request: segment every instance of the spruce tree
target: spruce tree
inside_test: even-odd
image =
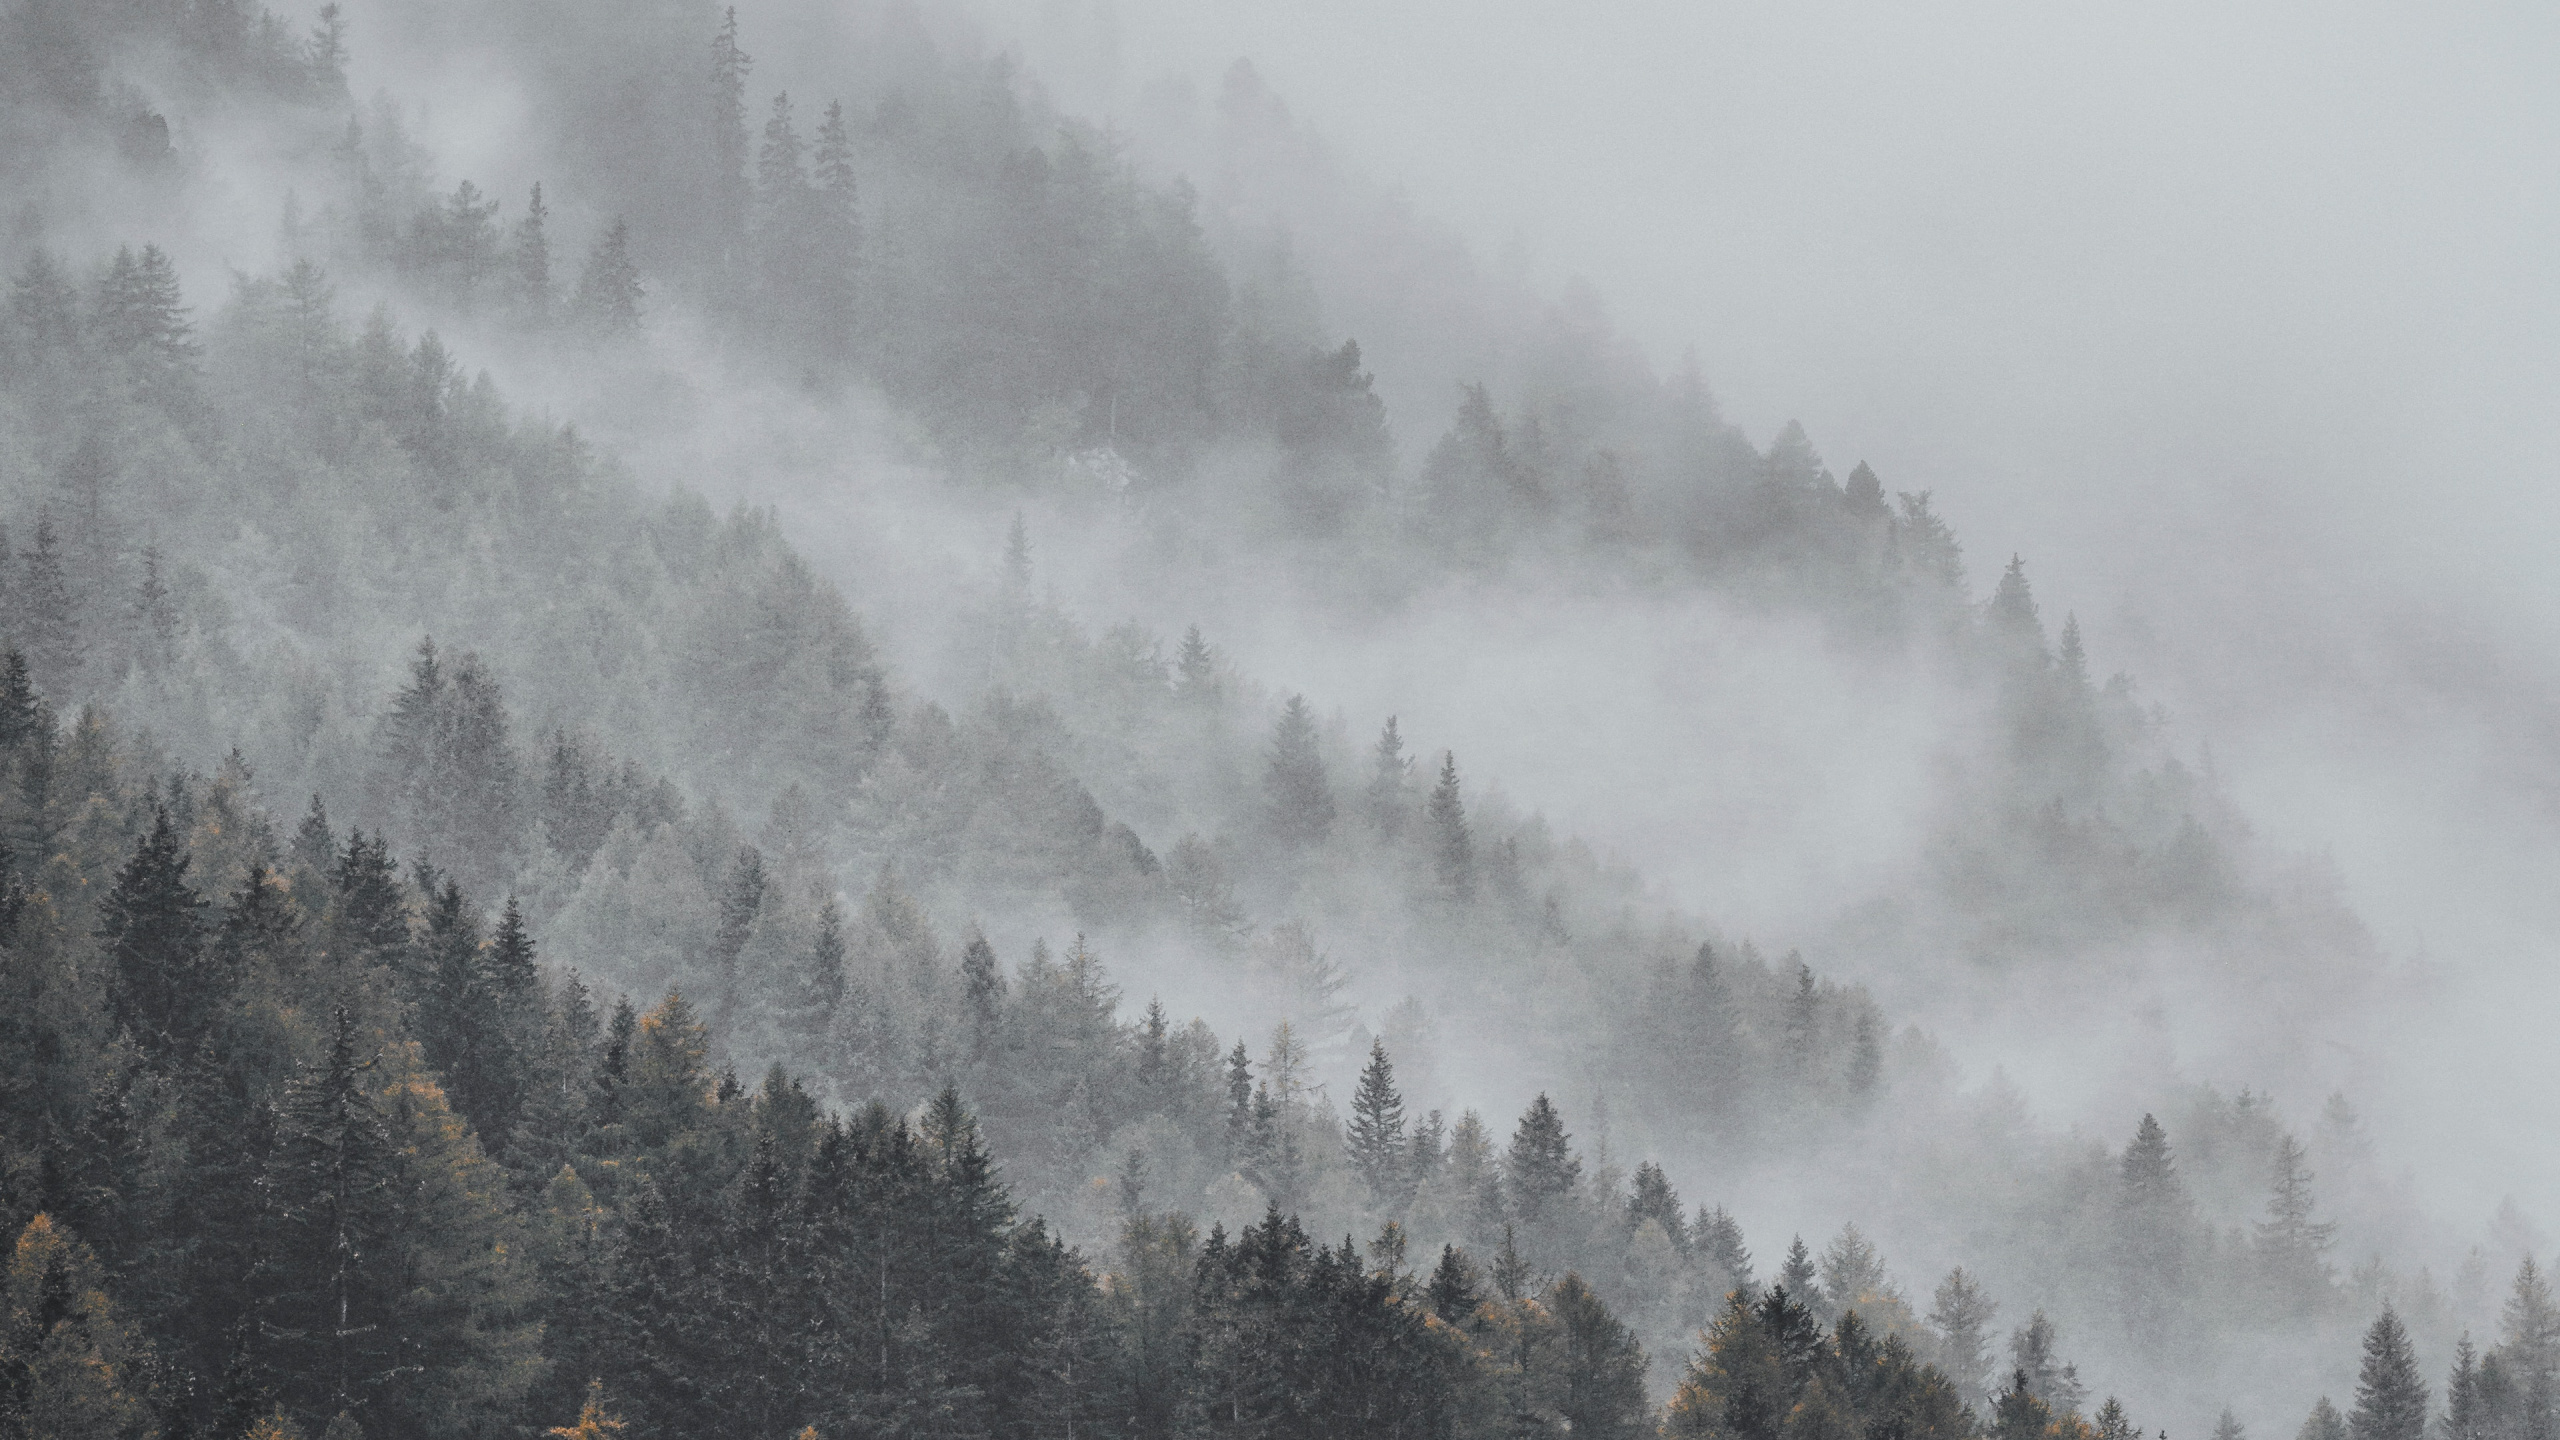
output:
[[[2155,1343],[2167,1335],[2171,1307],[2183,1290],[2191,1210],[2166,1133],[2154,1116],[2146,1113],[2120,1161],[2117,1209],[2116,1257],[2127,1325],[2137,1339]]]
[[[1432,834],[1435,879],[1442,894],[1462,902],[1472,897],[1474,885],[1473,845],[1460,792],[1460,783],[1453,752],[1444,752],[1444,761],[1426,811]]]
[[[519,313],[528,324],[539,326],[549,321],[554,298],[554,286],[548,230],[549,213],[539,181],[532,186],[525,216],[515,226],[512,250],[515,298]]]
[[[2387,1305],[2365,1333],[2354,1407],[2349,1415],[2347,1427],[2351,1440],[2424,1440],[2428,1406],[2427,1387],[2419,1371],[2412,1342],[2396,1313]]]
[[[149,1053],[166,1061],[185,1054],[211,1022],[213,1010],[227,992],[229,977],[222,974],[205,947],[205,902],[185,880],[191,860],[166,806],[153,805],[151,828],[119,873],[101,907],[98,937],[105,944],[111,967],[115,1017]]]
[[[1569,1273],[1553,1285],[1545,1298],[1547,1310],[1556,1320],[1562,1347],[1555,1363],[1558,1383],[1554,1403],[1567,1432],[1581,1440],[1638,1440],[1654,1433],[1644,1388],[1645,1357],[1633,1334],[1617,1319],[1578,1274]]]
[[[1991,1360],[1989,1327],[1999,1308],[1969,1272],[1959,1265],[1937,1286],[1928,1320],[1938,1337],[1938,1365],[1956,1384],[1968,1404],[1985,1392]]]
[[[2311,1220],[2314,1203],[2306,1150],[2290,1132],[2280,1136],[2272,1159],[2267,1218],[2256,1225],[2257,1250],[2265,1277],[2279,1302],[2292,1311],[2315,1306],[2331,1287],[2332,1277],[2325,1256],[2335,1240],[2336,1223]]]
[[[25,552],[7,596],[16,645],[25,655],[35,684],[40,690],[60,693],[72,683],[82,665],[79,610],[67,578],[50,515],[40,510],[31,547]]]
[[[43,729],[44,720],[41,700],[36,693],[25,652],[12,645],[0,659],[0,751],[16,752]]]
[[[1445,1244],[1424,1292],[1433,1313],[1446,1324],[1459,1325],[1471,1320],[1481,1302],[1473,1267],[1454,1244]]]
[[[1503,1179],[1518,1216],[1526,1223],[1535,1224],[1561,1219],[1583,1173],[1580,1159],[1573,1155],[1561,1115],[1547,1095],[1541,1092],[1522,1115],[1505,1157]]]
[[[2059,1415],[2076,1415],[2086,1392],[2077,1375],[2076,1365],[2063,1360],[2059,1352],[2059,1330],[2040,1308],[2032,1312],[2029,1323],[2013,1332],[2010,1349],[2016,1368],[2036,1397]]]
[[[1272,831],[1286,847],[1305,847],[1320,844],[1329,833],[1335,811],[1312,717],[1303,696],[1292,694],[1274,728],[1264,781]]]
[[[1392,1065],[1382,1041],[1374,1041],[1354,1095],[1346,1145],[1354,1169],[1367,1187],[1373,1204],[1391,1212],[1400,1208],[1406,1196],[1411,1170],[1402,1099],[1395,1086]]]
[[[1809,1248],[1799,1234],[1792,1237],[1780,1270],[1774,1282],[1791,1299],[1811,1312],[1823,1304],[1825,1299],[1818,1281],[1816,1263]]]
[[[377,1058],[359,1058],[354,1019],[340,1007],[326,1056],[288,1082],[279,1105],[277,1137],[261,1180],[268,1242],[258,1284],[259,1352],[266,1382],[293,1410],[326,1415],[357,1408],[412,1361],[397,1317],[407,1286],[393,1232],[401,1221],[394,1146],[370,1087]]]
[[[1175,669],[1177,693],[1185,701],[1196,705],[1213,706],[1218,694],[1217,658],[1196,623],[1186,629],[1176,658]]]
[[[1627,1227],[1631,1232],[1649,1221],[1658,1225],[1677,1254],[1686,1255],[1690,1252],[1690,1232],[1678,1195],[1659,1164],[1648,1161],[1639,1165],[1634,1176],[1625,1210]]]
[[[1692,1230],[1698,1252],[1717,1263],[1737,1289],[1748,1290],[1754,1283],[1752,1259],[1738,1221],[1720,1204],[1711,1213],[1702,1206]]]
[[[623,217],[616,216],[590,250],[583,265],[572,304],[580,323],[593,333],[610,337],[637,328],[646,294],[636,262],[630,253],[629,229]]]
[[[1371,771],[1367,784],[1365,798],[1372,824],[1380,835],[1390,840],[1399,838],[1406,822],[1409,780],[1414,760],[1405,754],[1396,716],[1389,716],[1372,751]]]
[[[2344,1418],[2325,1394],[2319,1398],[2297,1434],[2297,1440],[2349,1440],[2348,1426]]]
[[[751,192],[748,179],[749,149],[745,103],[746,77],[754,61],[740,48],[735,6],[727,7],[712,43],[707,130],[710,142],[711,185],[708,198],[715,242],[715,258],[725,263],[733,259],[735,248],[746,232]]]

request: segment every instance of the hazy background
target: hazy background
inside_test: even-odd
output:
[[[1220,72],[1244,55],[1305,126],[1463,237],[1487,270],[1549,293],[1585,280],[1661,370],[1692,344],[1727,413],[1760,442],[1796,417],[1837,470],[1867,459],[1893,488],[1934,490],[1983,586],[2012,550],[2028,556],[2050,617],[2080,613],[2099,669],[2132,669],[2275,839],[2330,854],[2388,950],[2417,964],[2430,1025],[2474,1043],[2419,1046],[2393,1094],[2360,1092],[2452,1205],[2495,1203],[2458,1179],[2489,1145],[2510,1183],[2551,1184],[2546,1037],[2560,906],[2551,781],[2560,721],[2549,658],[2560,616],[2549,560],[2560,537],[2560,89],[2560,14],[2539,6],[2148,6],[1627,3],[1607,9],[1453,3],[1023,3],[985,6],[1070,107],[1113,116],[1142,139],[1215,102]],[[1703,876],[1665,819],[1683,803],[1630,772],[1627,734],[1559,753],[1551,736],[1594,710],[1584,644],[1535,642],[1495,615],[1479,698],[1514,697],[1504,725],[1475,724],[1465,740],[1534,804],[1580,793],[1574,819],[1643,851],[1675,891],[1751,914],[1732,879],[1796,881],[1892,848],[1897,724],[1835,719],[1816,756],[1752,773],[1753,801],[1846,843],[1782,846],[1756,876]],[[1628,728],[1661,745],[1712,714],[1697,677],[1727,659],[1675,616],[1652,628],[1622,699],[1656,711]],[[1328,679],[1336,697],[1383,664],[1352,645]],[[2444,1123],[2488,1095],[2517,1130]],[[1427,444],[1441,417],[1404,410],[1399,433]]]
[[[2144,1083],[2177,1066],[2226,1086],[2273,1085],[2299,1114],[2344,1083],[2449,1213],[2484,1215],[2504,1191],[2560,1185],[2544,1052],[2560,923],[2554,639],[2560,602],[2543,560],[2560,536],[2560,438],[2547,413],[2560,387],[2559,19],[2535,7],[2154,7],[2128,14],[2032,6],[1622,4],[1601,24],[1559,6],[982,1],[987,36],[1018,51],[1061,109],[1119,127],[1146,168],[1192,175],[1214,216],[1239,192],[1284,212],[1323,294],[1327,245],[1397,238],[1427,354],[1365,334],[1408,457],[1440,435],[1459,379],[1493,371],[1432,271],[1476,269],[1474,297],[1572,297],[1669,372],[1691,346],[1726,413],[1760,443],[1797,418],[1838,473],[1865,459],[1892,489],[1934,491],[1984,591],[2010,552],[2028,557],[2050,624],[2078,612],[2098,670],[2130,669],[2273,839],[2328,858],[2405,976],[2390,1011],[2368,1015],[2311,1069],[2252,1064],[2228,995],[2160,976],[2074,977],[2005,1015],[1870,976],[1976,1067],[2006,1064],[2048,1115],[2113,1133]],[[1808,635],[1696,601],[1449,592],[1383,628],[1214,572],[1197,588],[1136,582],[1068,516],[1035,514],[1048,584],[1097,626],[1134,614],[1168,635],[1197,620],[1245,669],[1364,732],[1395,710],[1419,747],[1456,746],[1472,774],[1640,864],[1668,897],[1789,943],[1833,919],[1843,898],[1888,889],[1925,834],[1932,748],[1962,713],[1928,677],[1829,663]],[[929,675],[934,581],[970,560],[952,513],[904,511],[916,489],[834,417],[767,395],[662,415],[619,438],[643,474],[792,504],[811,550]],[[433,97],[419,128],[453,175],[510,195],[537,177],[510,79],[430,14],[366,5],[356,15],[400,43],[358,55],[354,87]],[[1217,174],[1222,76],[1242,56],[1318,146],[1334,185]],[[755,9],[756,86],[815,94],[832,12],[800,6]],[[498,361],[510,390],[541,398],[544,379]],[[1362,227],[1356,239],[1309,232],[1354,212]],[[976,516],[990,564],[1002,532]]]

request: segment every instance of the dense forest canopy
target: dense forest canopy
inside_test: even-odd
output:
[[[1969,559],[1929,497],[1825,462],[1800,426],[1753,446],[1690,367],[1658,376],[1589,314],[1546,311],[1433,413],[1390,413],[1352,306],[1319,297],[1275,236],[1204,210],[939,12],[852,6],[789,52],[785,92],[754,7],[467,6],[419,27],[472,26],[523,93],[523,147],[545,170],[520,196],[440,173],[401,95],[350,93],[361,28],[334,4],[291,20],[230,0],[100,7],[15,0],[0,49],[0,179],[10,203],[0,394],[0,1219],[12,1236],[0,1426],[22,1435],[1519,1435],[1542,1427],[1725,1440],[2132,1438],[2146,1425],[2307,1423],[2304,1440],[2540,1436],[2552,1424],[2560,1326],[2520,1213],[2475,1247],[2420,1212],[2341,1094],[2309,1106],[2177,1079],[2103,1138],[2048,1129],[1856,977],[2084,973],[2164,952],[2264,999],[2315,957],[2328,1003],[2382,984],[2380,951],[2316,872],[2258,840],[2203,758],[2036,598],[2025,561]],[[1232,560],[1387,628],[1441,586],[1561,583],[1786,617],[1836,655],[1927,670],[1964,699],[1910,885],[1805,936],[1756,936],[1669,904],[1641,865],[1554,826],[1437,737],[1247,672],[1216,634],[1078,613],[1049,578],[1050,548],[1093,546],[1138,586],[1195,583]],[[1004,538],[896,612],[934,620],[904,640],[856,607],[790,506],[721,506],[582,431],[577,396],[609,431],[691,424],[700,396],[794,397],[927,490],[849,490],[883,530],[953,516]],[[1273,103],[1247,70],[1230,77],[1229,121],[1270,141]],[[261,260],[211,274],[251,193]]]

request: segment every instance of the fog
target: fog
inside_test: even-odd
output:
[[[2560,1185],[2549,1037],[2560,930],[2560,595],[2548,583],[2560,479],[2557,20],[2531,11],[1635,6],[1589,17],[1526,7],[1021,3],[741,6],[739,115],[701,116],[712,9],[354,3],[345,76],[287,45],[284,81],[189,77],[191,34],[98,18],[106,98],[54,112],[10,95],[13,310],[0,327],[6,621],[95,798],[75,829],[9,740],[47,939],[0,946],[90,976],[70,876],[103,892],[156,814],[180,813],[200,878],[301,888],[315,934],[345,952],[355,872],[289,835],[305,791],[416,866],[379,977],[328,992],[445,1088],[534,1221],[586,1175],[615,1246],[646,1227],[632,1173],[743,1195],[714,1161],[601,1123],[506,1140],[476,1056],[414,977],[466,907],[517,903],[545,965],[522,1014],[575,1037],[566,967],[639,1005],[678,988],[704,1004],[693,1099],[774,1108],[708,1078],[784,1066],[834,1115],[966,1093],[1013,1191],[1126,1298],[1150,1210],[1244,1230],[1275,1206],[1324,1236],[1392,1221],[1549,1282],[1584,1270],[1653,1357],[1639,1397],[1659,1407],[1739,1268],[1640,1207],[1627,1168],[1657,1160],[1692,1208],[1731,1206],[1769,1281],[1785,1245],[1855,1224],[1884,1247],[1871,1313],[1952,1367],[1931,1278],[1964,1264],[2001,1300],[1998,1335],[2050,1309],[2088,1383],[2184,1434],[2223,1407],[2280,1440],[2316,1394],[2349,1395],[2357,1330],[2396,1303],[2433,1378],[2461,1331],[2543,1366],[2495,1297]],[[1481,1111],[1490,1136],[1552,1092],[1587,1168],[1541,1218],[1526,1149],[1383,1188],[1343,1129],[1372,1036],[1394,1052],[1409,1113]],[[136,360],[109,255],[165,245],[195,322]],[[316,983],[285,941],[251,967],[297,1056],[325,1051]],[[2148,1111],[2167,1121],[2187,1189],[2144,1231],[2127,1138]],[[2278,1135],[2307,1140],[2325,1232],[2266,1207]],[[92,318],[44,329],[44,256],[60,254]],[[516,279],[532,185],[550,197],[549,279]],[[169,127],[170,159],[108,154],[133,113]],[[139,1003],[61,980],[44,1014]],[[1162,998],[1187,1077],[1136,1022]],[[117,1055],[108,1020],[43,1053]],[[1258,1102],[1220,1071],[1265,1045]],[[634,288],[607,273],[627,220]],[[1392,714],[1406,769],[1371,748]]]
[[[1836,464],[1866,459],[1895,487],[1933,490],[1982,571],[2014,549],[2037,567],[2048,609],[2078,611],[2102,667],[2131,670],[2216,757],[2248,812],[2285,844],[2330,854],[2387,947],[2459,973],[2454,1027],[2495,1026],[2503,1041],[2408,1073],[2404,1138],[2442,1179],[2482,1136],[2440,1122],[2467,1094],[2542,1095],[2509,1058],[2532,1047],[2554,946],[2551,728],[2560,437],[2547,413],[2560,384],[2560,282],[2546,261],[2560,235],[2560,111],[2546,82],[2560,23],[2533,7],[2351,8],[2176,6],[2117,13],[2035,6],[1631,5],[1590,26],[1551,8],[1415,4],[1271,8],[1232,4],[990,7],[1063,92],[1146,133],[1145,92],[1175,73],[1208,94],[1228,59],[1247,56],[1312,131],[1461,235],[1485,263],[1550,291],[1584,281],[1664,368],[1693,345],[1728,414],[1759,438],[1798,418]],[[1598,767],[1547,789],[1612,796],[1642,826],[1661,792]],[[2496,1169],[2552,1181],[2544,1145],[2501,1146]],[[1510,678],[1581,697],[1584,677],[1526,662]],[[1630,704],[1664,704],[1658,735],[1679,734],[1682,700],[1632,687]],[[1677,627],[1638,668],[1676,663]],[[2499,1186],[2453,1181],[2466,1205]],[[1878,833],[1843,813],[1838,833]]]

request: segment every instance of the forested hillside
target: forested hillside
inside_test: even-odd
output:
[[[1215,637],[1077,615],[1042,584],[1041,513],[1130,534],[1132,554],[1257,553],[1380,622],[1445,578],[1555,575],[1811,617],[1836,646],[1939,668],[1984,718],[1950,754],[1922,892],[1843,927],[1874,955],[2059,968],[2171,943],[2244,970],[2319,951],[2342,988],[2376,964],[2351,914],[2272,852],[2010,561],[1983,598],[1929,497],[1827,469],[1800,427],[1754,448],[1689,373],[1662,380],[1609,347],[1537,346],[1398,438],[1356,340],[1277,254],[1225,234],[940,14],[849,11],[830,94],[768,93],[753,10],[544,4],[473,14],[526,91],[525,138],[558,172],[520,199],[440,176],[393,97],[348,92],[353,27],[334,5],[292,22],[228,2],[87,8],[17,0],[0,51],[10,294],[0,330],[0,1219],[13,1235],[0,1424],[33,1435],[1521,1435],[1541,1427],[1735,1440],[2133,1438],[2125,1405],[2092,1406],[2063,1343],[2103,1348],[2131,1403],[2207,1414],[2285,1361],[2297,1414],[2366,1340],[2356,1440],[2418,1440],[2429,1414],[2412,1344],[2454,1369],[2447,1436],[2529,1436],[2550,1424],[2560,1329],[2527,1247],[2495,1347],[2450,1348],[2493,1317],[2483,1254],[2452,1288],[2342,1096],[2316,1120],[2198,1084],[2124,1117],[2122,1148],[2044,1129],[1825,962],[1814,937],[1748,936],[1663,903],[1643,872],[1492,789],[1449,744],[1243,671]],[[1011,520],[1009,544],[934,594],[962,685],[902,674],[783,511],[651,491],[568,417],[510,403],[472,348],[657,396],[687,364],[892,422],[891,444],[960,510]],[[1739,1188],[1791,1169],[1842,1176],[1946,1277],[1906,1292],[1858,1225],[1742,1234]],[[226,289],[181,282],[253,151],[291,180]],[[1514,1120],[1465,1089],[1484,1052],[1545,1091]],[[1122,986],[1174,976],[1226,1027]],[[2323,1400],[2305,1440],[2350,1423]]]

